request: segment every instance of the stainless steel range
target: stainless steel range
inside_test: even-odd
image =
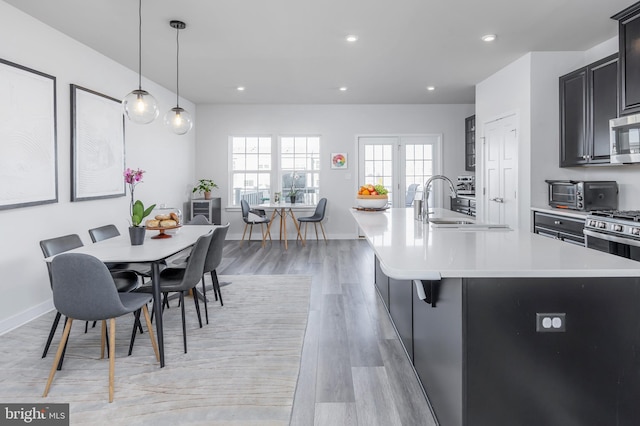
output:
[[[640,260],[640,210],[627,211],[613,210],[603,210],[601,211],[593,211],[586,218],[584,232],[587,247],[624,257],[636,260]]]

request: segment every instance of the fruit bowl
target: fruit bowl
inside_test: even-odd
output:
[[[382,208],[386,206],[388,202],[388,197],[385,193],[385,195],[357,195],[357,203],[359,207],[366,208]]]

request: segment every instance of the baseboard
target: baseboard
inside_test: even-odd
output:
[[[6,319],[0,321],[0,336],[11,331],[54,309],[53,300],[51,299]]]
[[[355,233],[341,234],[334,234],[326,233],[327,240],[354,240],[359,238]],[[238,240],[238,241],[242,239],[242,233],[235,234],[229,233],[226,238],[228,240]],[[309,241],[315,241],[315,233],[312,232],[308,234],[307,239]],[[261,242],[261,238],[257,238],[255,232],[251,241]],[[289,234],[289,241],[295,240],[295,234]],[[278,235],[276,234],[272,234],[273,241],[277,241]],[[248,232],[245,236],[245,242],[248,237]],[[321,241],[323,235],[319,234]],[[257,236],[260,236],[259,232]],[[267,238],[267,242],[269,241]]]

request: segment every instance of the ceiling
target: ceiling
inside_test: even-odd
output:
[[[427,104],[474,103],[474,85],[529,51],[586,50],[617,35],[617,23],[609,17],[632,4],[632,0],[400,0],[393,1],[354,0],[142,0],[142,75],[173,91],[176,86],[176,31],[169,26],[169,20],[183,20],[188,26],[180,32],[180,95],[197,104]],[[3,0],[15,7],[133,70],[138,70],[138,0]],[[498,39],[490,45],[480,40],[487,33],[498,34]],[[347,34],[355,34],[360,38],[354,43],[345,42]],[[436,86],[433,92],[425,90],[428,85]],[[244,93],[235,89],[245,85]]]

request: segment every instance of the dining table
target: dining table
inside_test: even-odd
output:
[[[252,209],[259,209],[267,211],[273,210],[270,221],[267,227],[267,234],[269,234],[272,225],[277,215],[280,219],[280,241],[282,241],[284,235],[284,242],[285,250],[288,250],[286,220],[288,216],[292,221],[296,229],[297,235],[302,242],[302,245],[305,246],[305,242],[300,232],[300,227],[294,212],[309,211],[314,212],[317,204],[318,203],[303,202],[299,203],[279,202],[272,202],[268,203],[264,203],[252,206]]]
[[[165,366],[161,297],[160,286],[160,268],[166,259],[194,245],[200,236],[204,235],[213,229],[216,225],[184,225],[176,229],[166,232],[169,237],[163,238],[152,238],[157,235],[157,231],[147,230],[144,241],[142,245],[132,245],[128,235],[122,235],[104,240],[64,252],[65,253],[81,253],[93,256],[105,263],[147,263],[151,265],[151,273],[154,309],[156,320],[156,329],[160,360],[160,368]],[[55,256],[45,258],[46,262],[51,262]]]

